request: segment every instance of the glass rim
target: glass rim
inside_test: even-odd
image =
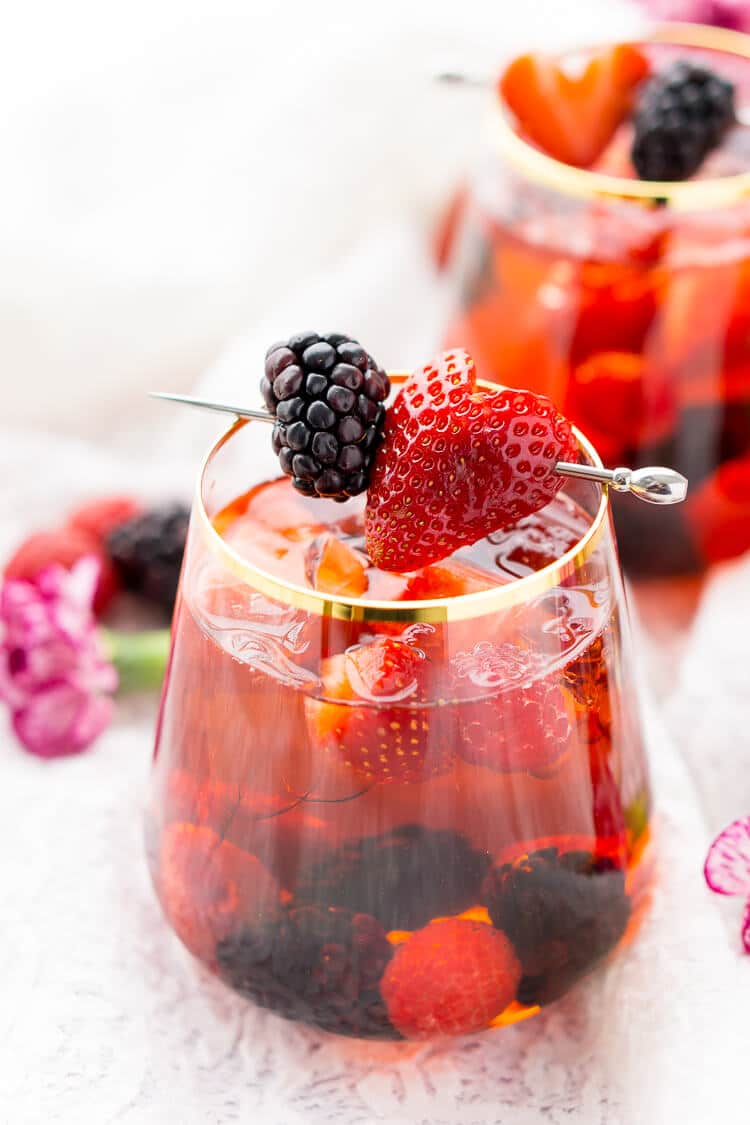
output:
[[[631,180],[572,166],[548,155],[525,140],[518,134],[501,99],[495,95],[493,99],[493,136],[502,155],[512,167],[530,180],[567,195],[589,200],[598,198],[680,211],[703,211],[738,203],[750,198],[750,171],[698,181],[651,181]],[[669,22],[649,30],[641,39],[630,39],[631,43],[660,43],[712,50],[750,60],[750,35],[734,30],[688,22]]]
[[[479,617],[518,605],[558,586],[577,571],[598,546],[606,527],[609,507],[608,486],[590,482],[600,489],[599,505],[593,515],[586,514],[590,522],[584,533],[568,551],[538,571],[486,590],[449,598],[402,601],[371,600],[334,595],[280,579],[246,559],[228,543],[214,527],[203,500],[203,488],[207,472],[214,458],[227,443],[249,424],[267,428],[266,424],[238,418],[210,447],[199,468],[192,518],[209,549],[222,565],[258,592],[278,602],[326,617],[347,621],[394,621],[408,623],[442,623]],[[572,427],[579,449],[593,466],[602,468],[602,462],[594,446],[577,428]],[[404,372],[390,372],[393,383],[403,382],[409,375]],[[490,390],[497,389],[498,385],[477,379],[477,386]]]

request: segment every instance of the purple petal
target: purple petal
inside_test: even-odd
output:
[[[750,815],[733,822],[715,839],[709,850],[704,869],[704,873],[708,886],[717,893],[728,895],[750,895]]]
[[[750,900],[748,900],[743,917],[742,931],[741,932],[743,942],[743,946],[746,953],[750,954]]]
[[[19,739],[30,752],[42,757],[52,757],[80,752],[88,747],[109,723],[114,708],[110,698],[93,696],[69,683],[58,683],[36,693],[23,708],[13,714],[13,727]]]

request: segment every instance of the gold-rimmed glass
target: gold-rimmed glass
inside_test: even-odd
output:
[[[574,168],[551,158],[526,141],[499,101],[492,109],[488,158],[474,185],[456,258],[459,308],[446,338],[449,345],[468,347],[484,377],[546,393],[592,438],[606,464],[671,464],[691,480],[687,504],[662,512],[657,540],[643,508],[627,498],[615,513],[623,566],[633,574],[652,575],[696,571],[750,548],[750,132],[738,125],[693,181],[654,183],[630,179],[626,157],[630,134],[625,126],[595,170]],[[716,69],[736,83],[738,106],[750,100],[750,39],[742,33],[690,24],[670,24],[656,29],[641,45],[656,64],[686,56]]]
[[[387,602],[325,595],[278,570],[253,563],[240,545],[236,499],[279,474],[264,426],[239,422],[216,443],[204,464],[194,505],[157,734],[147,825],[148,852],[154,882],[169,922],[190,951],[243,995],[287,1017],[357,1038],[398,1038],[409,1031],[394,1025],[379,985],[413,933],[450,916],[507,934],[519,959],[511,995],[479,995],[480,1022],[472,1030],[514,1022],[554,1000],[625,940],[642,903],[650,798],[633,684],[625,608],[606,490],[589,482],[568,480],[556,510],[575,526],[574,543],[550,564],[487,590],[451,598]],[[377,692],[351,672],[351,659],[385,640],[419,655],[419,690],[397,680]],[[546,906],[529,933],[527,909],[503,873],[529,868],[533,894],[542,886]],[[323,514],[342,510],[355,537],[364,502],[361,498],[339,508],[330,501],[303,501]],[[544,514],[524,548],[542,549],[547,525]],[[486,549],[513,554],[510,539],[499,534]],[[596,453],[581,435],[581,457],[598,465]],[[279,493],[282,504],[299,500],[287,481]],[[312,536],[303,521],[288,529],[291,536]]]

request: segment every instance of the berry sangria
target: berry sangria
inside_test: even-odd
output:
[[[511,62],[494,91],[493,152],[475,185],[454,250],[460,287],[459,307],[446,342],[468,346],[486,378],[548,394],[593,441],[606,464],[670,463],[691,480],[691,493],[685,505],[662,512],[656,536],[644,508],[627,499],[616,507],[615,520],[622,563],[632,575],[666,575],[701,569],[750,549],[750,131],[745,124],[750,98],[750,38],[722,29],[672,24],[656,31],[649,41],[553,57],[526,55]]]
[[[146,837],[154,883],[169,922],[187,949],[240,994],[288,1019],[359,1039],[399,1039],[470,1033],[520,1020],[557,998],[628,939],[643,905],[647,886],[650,795],[633,686],[623,593],[605,489],[588,481],[552,479],[551,466],[565,458],[600,464],[593,449],[545,399],[478,383],[468,355],[452,352],[400,384],[387,421],[364,402],[330,392],[344,384],[371,403],[384,401],[389,382],[363,350],[340,363],[343,337],[329,336],[315,355],[307,337],[290,340],[292,359],[271,352],[263,394],[283,428],[270,445],[263,425],[238,421],[216,445],[204,466],[194,507],[173,631],[173,648],[158,727]],[[356,427],[332,421],[313,403],[339,401],[338,418],[368,414],[376,431],[360,461],[339,449],[333,470],[321,432],[347,447]],[[467,455],[476,471],[462,477]]]

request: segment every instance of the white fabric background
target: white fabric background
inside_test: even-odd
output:
[[[447,295],[431,278],[423,244],[439,202],[471,162],[480,142],[478,94],[435,91],[426,79],[434,65],[459,61],[482,71],[518,44],[623,31],[635,18],[625,4],[539,0],[524,11],[507,1],[371,6],[288,3],[272,6],[132,3],[122,8],[75,1],[64,5],[27,3],[0,42],[0,145],[4,154],[0,219],[0,559],[31,528],[52,523],[80,497],[124,486],[147,495],[188,495],[195,463],[218,424],[143,401],[145,387],[193,385],[230,335],[237,340],[200,380],[215,395],[251,395],[266,342],[300,326],[325,323],[358,332],[388,366],[406,365],[434,345]],[[0,962],[4,969],[0,1022],[0,1120],[19,1125],[47,1122],[146,1125],[248,1122],[276,1125],[342,1121],[356,1125],[660,1125],[746,1122],[750,959],[739,956],[739,904],[719,902],[704,889],[700,870],[708,841],[723,823],[750,809],[747,644],[750,560],[717,572],[704,592],[640,590],[642,673],[659,691],[648,703],[648,733],[658,804],[659,873],[652,911],[636,944],[619,961],[541,1017],[503,1032],[435,1047],[358,1046],[291,1026],[241,1003],[194,966],[163,923],[147,881],[140,832],[155,704],[151,699],[130,701],[93,752],[76,759],[44,764],[21,753],[0,726]]]

